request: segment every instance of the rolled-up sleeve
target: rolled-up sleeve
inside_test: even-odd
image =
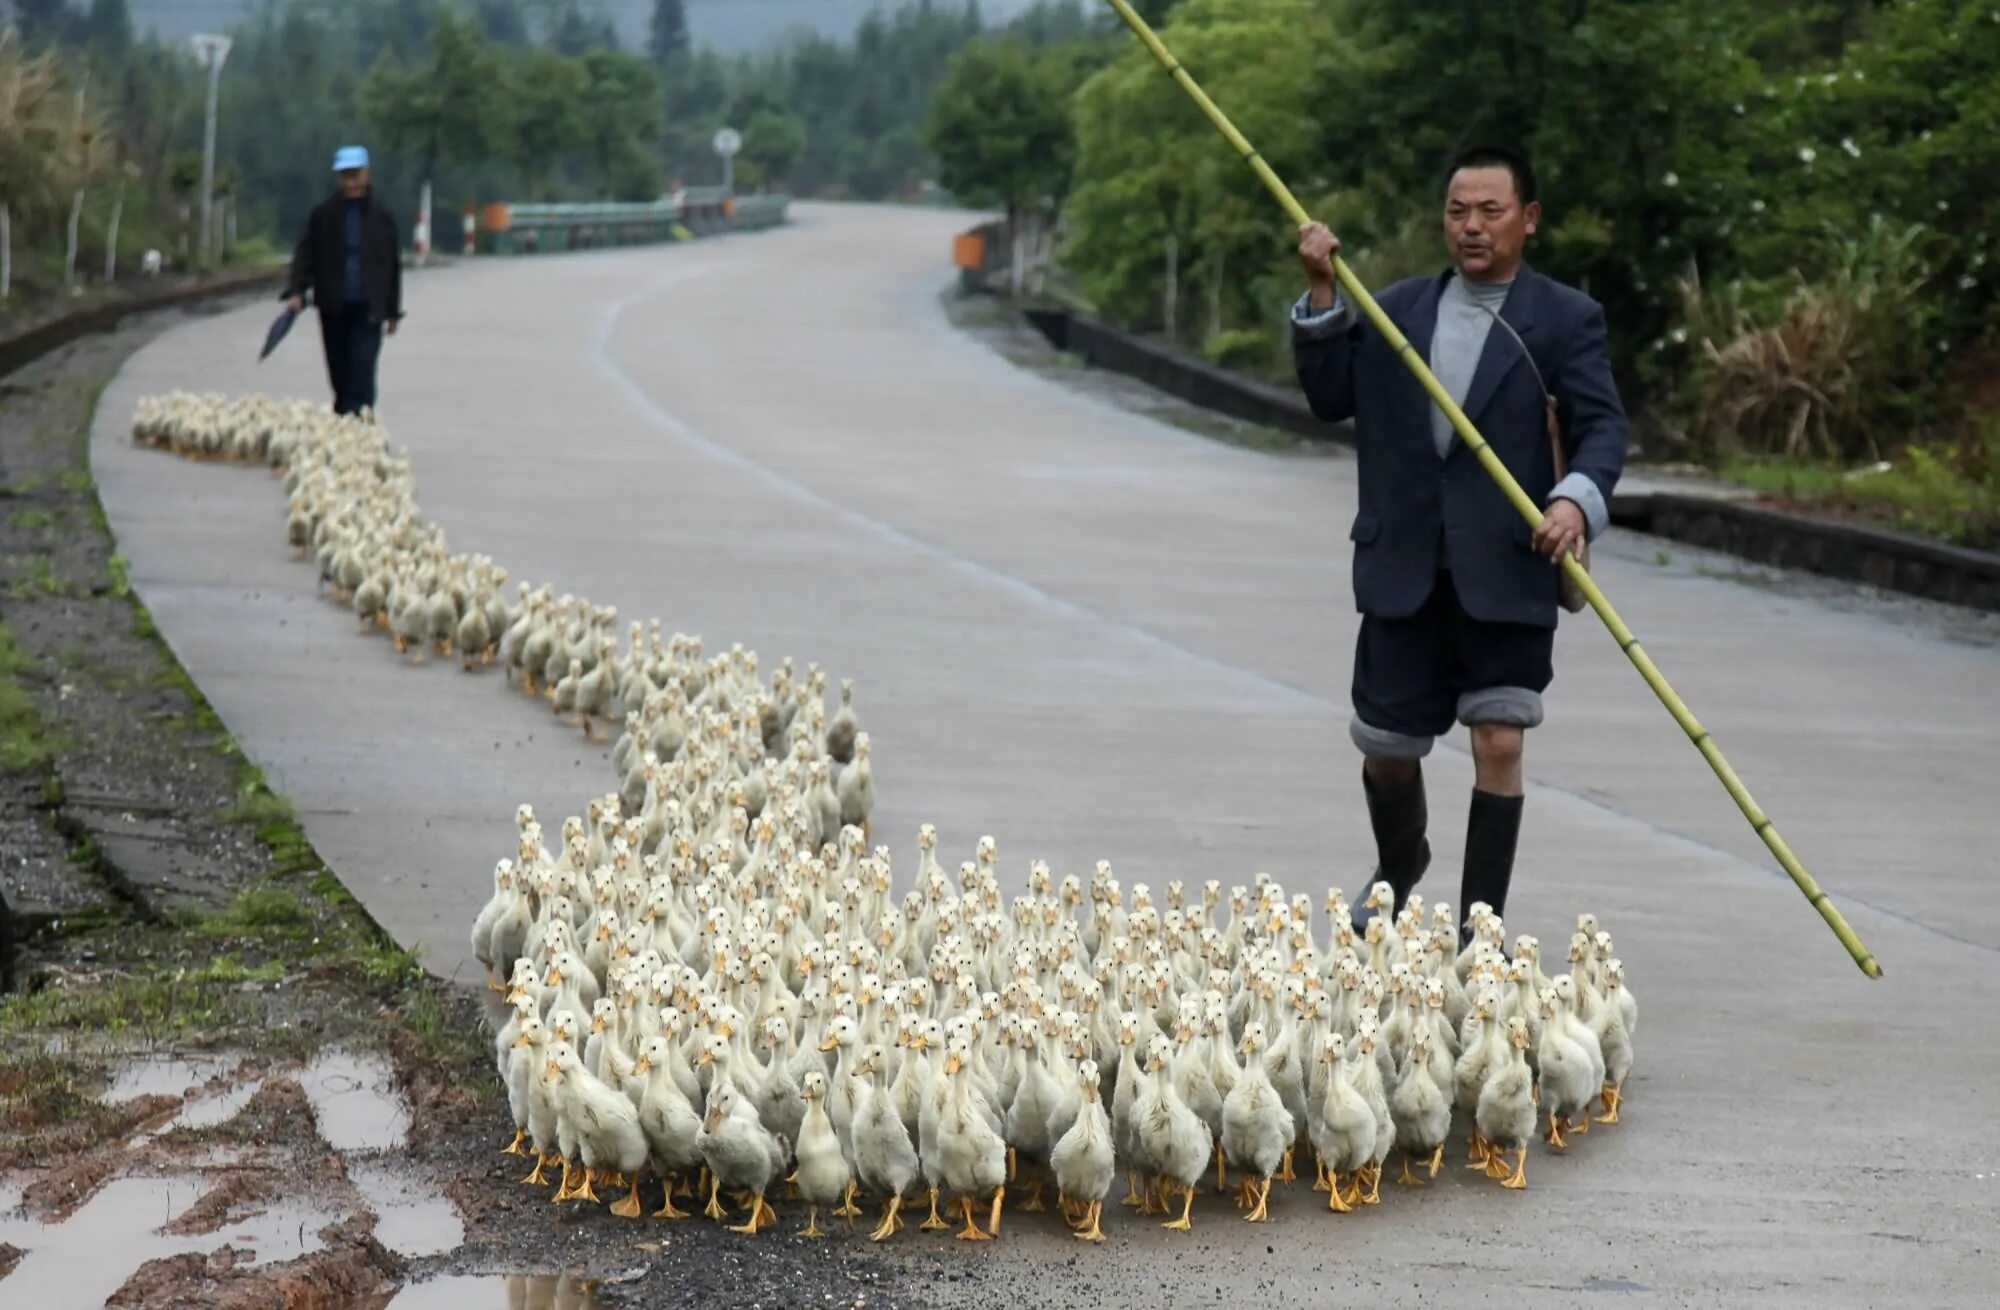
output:
[[[1345,300],[1344,296],[1337,292],[1332,306],[1324,310],[1313,309],[1310,302],[1311,294],[1308,290],[1293,305],[1290,316],[1295,341],[1307,341],[1322,340],[1345,331],[1353,324],[1355,317],[1354,309]]]
[[[1566,499],[1577,505],[1585,516],[1587,539],[1593,541],[1609,526],[1608,506],[1596,483],[1583,473],[1571,472],[1558,482],[1549,495],[1545,508],[1559,500]]]

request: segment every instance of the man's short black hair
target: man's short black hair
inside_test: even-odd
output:
[[[1452,179],[1459,171],[1470,168],[1505,167],[1512,176],[1519,201],[1524,207],[1537,199],[1535,176],[1531,164],[1522,153],[1504,146],[1481,144],[1461,150],[1452,159],[1444,175],[1442,189],[1448,191]]]

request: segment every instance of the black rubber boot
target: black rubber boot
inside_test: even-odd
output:
[[[1483,901],[1497,914],[1503,914],[1515,859],[1524,797],[1499,795],[1475,789],[1472,793],[1467,829],[1459,911],[1461,917],[1460,948],[1469,943],[1470,929],[1467,916],[1474,901]]]
[[[1364,790],[1378,853],[1378,865],[1370,882],[1387,881],[1396,891],[1394,912],[1399,913],[1430,864],[1431,854],[1427,838],[1428,813],[1424,780],[1419,763],[1415,777],[1408,783],[1386,786],[1377,784],[1363,768]],[[1352,912],[1356,933],[1364,933],[1375,912],[1357,905]]]

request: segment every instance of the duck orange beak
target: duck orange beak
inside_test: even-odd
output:
[[[836,1050],[839,1045],[838,1039],[830,1035],[816,1048],[822,1053]]]
[[[948,1055],[944,1067],[944,1072],[948,1075],[955,1075],[963,1068],[962,1056],[955,1051]]]
[[[697,1066],[705,1066],[714,1063],[714,1056],[712,1051],[705,1049],[698,1056],[696,1062]]]

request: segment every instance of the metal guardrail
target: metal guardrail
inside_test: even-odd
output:
[[[688,188],[653,203],[492,203],[481,210],[476,240],[479,253],[526,254],[676,241],[728,231],[763,229],[784,223],[791,198],[785,193],[733,196],[721,187]]]

